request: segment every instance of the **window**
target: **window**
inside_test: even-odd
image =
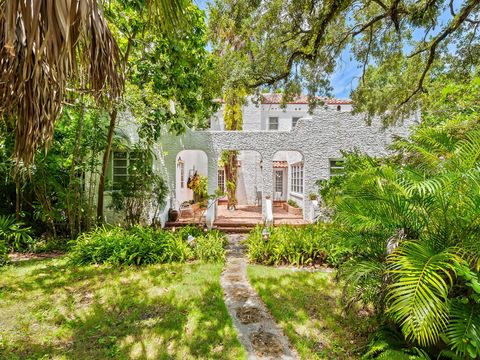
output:
[[[341,111],[341,105],[338,105],[337,107],[337,111]]]
[[[180,188],[183,189],[185,188],[185,165],[184,161],[179,158],[178,162],[180,177]]]
[[[295,128],[295,127],[297,123],[300,118],[301,117],[293,117],[292,120],[292,129]]]
[[[330,177],[336,176],[343,175],[344,171],[344,160],[342,159],[331,159],[330,162]]]
[[[269,117],[269,130],[278,130],[279,126],[279,122],[278,117]]]
[[[303,194],[303,163],[296,163],[298,164],[291,165],[291,184],[290,191],[296,193]]]
[[[221,192],[225,193],[226,192],[225,175],[225,170],[223,169],[218,169],[218,175],[217,179],[218,183],[218,188]]]
[[[138,166],[139,166],[142,159],[142,154],[137,151],[128,152],[118,151],[114,151],[113,154],[113,167],[112,172],[113,176],[112,187],[113,190],[118,190],[121,188],[121,184],[127,180],[130,172],[135,171]]]

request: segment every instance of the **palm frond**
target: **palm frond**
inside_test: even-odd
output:
[[[480,304],[474,304],[466,303],[459,301],[454,301],[451,307],[450,320],[447,328],[445,332],[450,342],[451,349],[459,356],[469,356],[474,359],[480,356]]]
[[[80,83],[82,87],[89,88],[99,100],[102,94],[111,99],[118,97],[123,87],[123,79],[119,70],[120,62],[118,47],[95,0],[62,0],[12,1],[0,0],[0,55],[2,59],[0,63],[0,112],[16,121],[15,133],[16,137],[15,148],[16,159],[27,164],[33,160],[35,150],[39,145],[48,144],[52,139],[55,121],[61,111],[68,82]]]
[[[388,288],[387,300],[389,305],[388,312],[401,326],[406,337],[417,342],[423,346],[434,344],[447,326],[448,322],[448,294],[453,282],[452,274],[454,270],[452,259],[455,255],[448,251],[438,253],[425,242],[410,241],[403,244],[389,258],[389,273],[394,281]]]

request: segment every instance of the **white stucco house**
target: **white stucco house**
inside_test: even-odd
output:
[[[224,131],[223,104],[210,120],[210,129],[199,131],[188,130],[182,135],[176,136],[165,133],[155,148],[156,156],[153,162],[154,170],[160,172],[168,184],[170,191],[169,201],[160,219],[164,224],[169,207],[179,208],[181,204],[193,198],[193,192],[186,186],[189,177],[196,172],[208,177],[208,193],[212,194],[219,188],[224,188],[224,171],[218,163],[223,150],[240,150],[237,190],[238,205],[259,205],[265,221],[271,215],[272,203],[285,202],[292,200],[303,210],[301,217],[308,222],[314,218],[314,204],[308,195],[317,193],[317,180],[330,178],[341,172],[342,151],[357,149],[370,155],[381,156],[388,153],[388,148],[395,135],[406,136],[410,125],[419,120],[414,116],[398,126],[384,128],[379,120],[367,125],[362,115],[352,115],[353,105],[351,100],[323,99],[324,105],[318,106],[310,114],[307,99],[304,95],[282,105],[281,94],[264,94],[258,99],[249,98],[243,107],[243,131]],[[116,155],[115,150],[112,155],[111,173],[113,181],[124,176],[129,154]],[[134,119],[130,116],[123,116],[118,126],[127,134],[133,144],[138,140]],[[210,204],[206,213],[206,223],[211,226],[217,217],[221,200]],[[117,215],[106,209],[107,221],[116,221]]]

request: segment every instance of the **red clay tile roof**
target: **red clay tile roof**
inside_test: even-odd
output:
[[[282,94],[278,93],[266,93],[261,95],[261,104],[280,104],[282,101]],[[324,98],[320,97],[318,99],[324,101],[328,105],[348,105],[353,104],[353,101],[349,99]],[[287,102],[287,104],[308,104],[308,97],[305,95],[301,95],[296,97],[292,100]],[[214,99],[213,101],[223,104],[225,100],[221,99]]]
[[[288,164],[287,161],[273,161],[273,168],[288,168]]]
[[[277,93],[269,93],[265,94],[261,94],[261,104],[280,104],[282,101],[283,94]],[[349,104],[353,104],[352,100],[348,99],[321,98],[318,99],[323,100],[326,104],[330,105]],[[296,97],[292,100],[287,102],[287,104],[308,104],[308,97],[305,95],[301,95]]]

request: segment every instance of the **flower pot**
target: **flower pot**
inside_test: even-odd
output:
[[[178,220],[179,215],[179,211],[175,209],[171,208],[168,213],[168,219],[170,222],[174,222]]]

